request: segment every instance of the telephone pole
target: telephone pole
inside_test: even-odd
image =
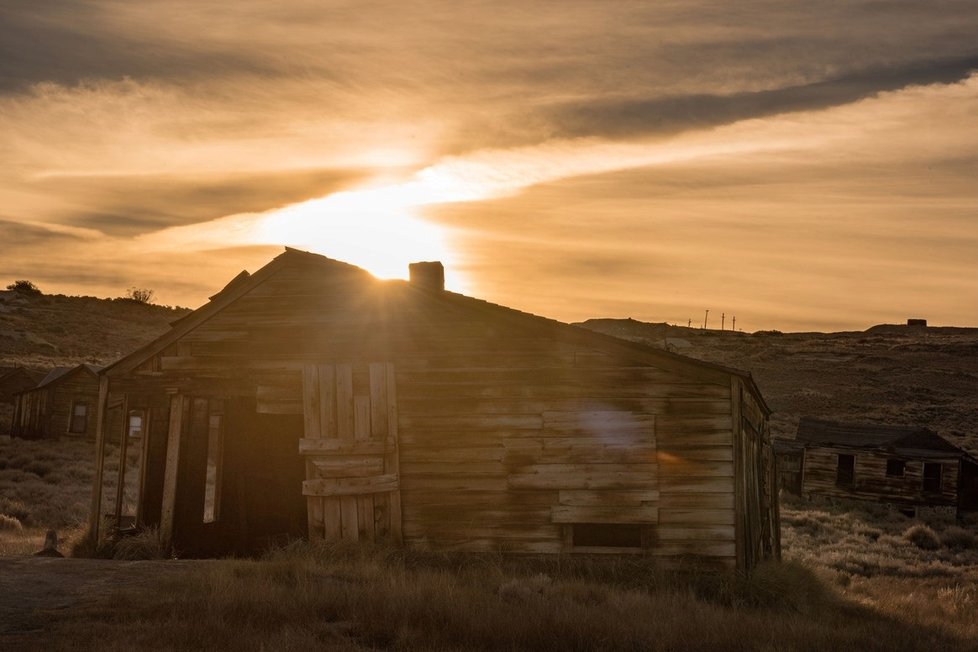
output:
[[[703,326],[703,329],[706,330],[707,328],[708,321],[709,309],[706,309],[705,314]]]
[[[721,333],[724,329],[725,319],[725,313],[722,313],[721,316]]]

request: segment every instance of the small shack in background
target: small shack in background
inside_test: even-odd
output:
[[[98,374],[100,368],[90,364],[81,364],[75,367],[58,367],[53,369],[34,387],[17,393],[14,397],[14,412],[10,435],[14,437],[30,439],[58,437],[64,435],[94,438],[96,431],[96,415],[98,403]]]
[[[793,439],[774,438],[772,443],[778,474],[778,485],[781,490],[797,496],[801,495],[802,475],[802,464],[804,452],[804,444]]]
[[[202,307],[174,323],[170,332],[107,368],[101,375],[98,451],[110,436],[113,405],[147,414],[138,478],[120,464],[114,502],[103,502],[103,455],[99,452],[91,524],[96,531],[104,514],[124,522],[127,486],[139,486],[133,514],[138,524],[153,526],[184,555],[211,555],[253,551],[283,538],[385,540],[439,550],[639,554],[750,570],[762,559],[780,556],[779,517],[766,406],[750,375],[446,291],[441,263],[412,264],[410,281],[380,281],[357,267],[304,252],[288,250],[254,274],[242,273]]]
[[[803,448],[800,471],[802,494],[807,497],[831,497],[864,500],[891,505],[908,514],[916,515],[925,512],[956,516],[960,511],[978,510],[978,461],[966,452],[926,428],[886,425],[843,423],[805,417],[800,422],[795,442]]]
[[[0,403],[5,404],[13,405],[15,401],[15,395],[20,392],[33,388],[44,378],[45,373],[24,367],[0,367]]]

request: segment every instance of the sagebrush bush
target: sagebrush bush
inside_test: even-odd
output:
[[[6,514],[0,513],[0,531],[13,531],[22,530],[23,528],[21,521],[17,518]]]
[[[25,503],[5,496],[0,496],[0,513],[13,517],[21,521],[25,520],[30,516],[30,511]]]
[[[952,549],[965,550],[974,548],[976,539],[975,534],[964,528],[956,526],[950,526],[943,531],[940,536],[941,543],[944,547]]]
[[[822,581],[809,569],[797,562],[781,562],[767,561],[758,565],[754,572],[740,583],[739,592],[748,605],[771,608],[786,609],[801,612],[812,612],[827,608],[832,602],[830,592]]]
[[[34,460],[23,467],[23,470],[27,472],[32,473],[42,478],[54,470],[54,466],[50,463],[39,460]]]
[[[903,538],[917,547],[924,550],[936,550],[941,547],[941,541],[936,533],[929,526],[922,524],[916,524],[904,531]]]

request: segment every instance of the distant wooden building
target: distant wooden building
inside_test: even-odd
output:
[[[795,442],[803,448],[800,473],[802,494],[808,497],[817,496],[864,500],[892,505],[909,514],[927,511],[956,515],[961,510],[978,510],[978,462],[967,453],[928,429],[900,426],[844,423],[808,418],[801,418]]]
[[[101,378],[101,421],[111,405],[146,409],[146,443],[137,520],[155,526],[184,554],[201,555],[251,551],[281,537],[395,541],[416,547],[469,551],[635,553],[747,569],[780,552],[779,521],[766,407],[750,375],[445,291],[441,263],[412,264],[412,281],[379,281],[359,268],[305,252],[288,250],[253,275],[242,273],[207,304],[175,323],[170,332],[107,368]],[[93,517],[104,512],[98,490],[94,494]]]
[[[772,443],[778,474],[778,485],[781,490],[797,496],[801,494],[801,474],[804,451],[804,445],[792,439],[774,438]]]
[[[60,367],[52,369],[36,386],[14,395],[14,413],[11,428],[11,436],[29,439],[56,437],[64,435],[94,438],[96,430],[96,413],[98,402],[98,367],[86,363],[73,367]]]
[[[15,401],[15,395],[20,392],[33,388],[44,378],[45,374],[34,370],[23,367],[0,367],[0,403],[13,405]]]

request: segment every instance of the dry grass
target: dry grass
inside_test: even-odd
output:
[[[6,556],[30,554],[41,549],[47,529],[56,529],[64,542],[80,537],[90,506],[94,459],[92,442],[69,439],[58,441],[37,441],[14,439],[0,436],[0,521],[14,519],[21,524],[21,528],[0,528],[0,556]]]
[[[602,561],[561,558],[515,560],[501,557],[436,555],[393,550],[299,544],[269,553],[260,561],[228,560],[200,567],[194,572],[162,581],[159,586],[112,602],[126,607],[113,612],[110,605],[78,615],[54,632],[60,642],[53,649],[307,650],[311,649],[496,650],[818,650],[852,648],[869,650],[972,649],[976,640],[967,638],[970,613],[957,605],[974,605],[974,591],[966,585],[930,587],[925,593],[938,599],[918,613],[903,613],[918,601],[881,603],[876,593],[858,585],[849,589],[849,599],[797,563],[763,565],[750,580],[718,575],[685,576],[661,572],[642,560]]]
[[[0,440],[0,557],[37,551],[47,529],[57,529],[62,540],[70,544],[84,535],[84,527],[88,518],[94,474],[94,445],[91,441],[68,438],[56,440],[25,440],[2,436]],[[108,444],[105,466],[106,485],[103,491],[105,511],[111,511],[115,501],[114,483],[118,472],[118,447]],[[138,465],[139,448],[131,448],[128,457],[130,470]],[[135,495],[135,486],[128,486],[124,496],[129,504]],[[23,527],[18,530],[1,524],[15,518]],[[127,473],[127,484],[135,484],[136,473]]]
[[[978,564],[978,548],[974,544],[974,523],[963,527],[940,521],[923,523],[878,506],[854,503],[835,505],[820,504],[813,505],[794,499],[785,499],[782,503],[782,541],[786,558],[795,560],[813,568],[820,568],[843,576],[838,581],[846,583],[846,577],[947,578],[958,578],[971,572]]]

